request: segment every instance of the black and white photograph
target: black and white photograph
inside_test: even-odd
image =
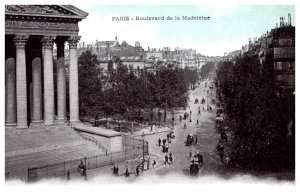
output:
[[[107,2],[62,1],[46,2],[6,1],[2,6],[3,26],[2,59],[2,126],[4,155],[2,172],[4,185],[12,190],[14,186],[62,185],[66,186],[91,185],[102,191],[101,185],[129,188],[135,184],[150,187],[169,185],[164,190],[173,191],[172,185],[194,186],[188,190],[202,190],[202,186],[218,185],[222,188],[222,184],[237,184],[242,191],[243,186],[264,185],[270,190],[281,186],[296,191],[296,130],[295,54],[296,1],[254,4],[190,2],[166,3],[145,3],[134,1],[127,3],[120,1]]]

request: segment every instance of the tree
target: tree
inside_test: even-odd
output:
[[[292,165],[288,168],[294,169],[294,143],[288,142],[286,138],[287,132],[286,126],[291,119],[294,119],[294,113],[292,108],[289,112],[288,107],[284,101],[290,100],[289,105],[294,106],[293,100],[290,96],[284,97],[278,97],[276,93],[277,88],[271,83],[262,76],[259,69],[260,64],[256,55],[245,55],[236,59],[235,63],[226,61],[221,64],[217,72],[218,80],[220,83],[218,86],[218,96],[224,107],[225,112],[228,117],[228,124],[232,133],[232,139],[229,143],[229,153],[232,160],[237,164],[244,167],[273,170],[278,170],[287,166],[285,165]],[[287,112],[291,113],[291,118],[284,118]],[[264,162],[271,162],[267,164]],[[284,162],[290,162],[288,164]]]
[[[201,67],[200,72],[200,77],[203,79],[207,78],[209,74],[214,67],[215,64],[212,62],[207,62]]]
[[[102,105],[103,105],[102,100],[102,90],[101,92],[102,86],[100,76],[101,70],[96,66],[100,65],[96,55],[92,55],[91,51],[87,51],[82,53],[78,60],[79,83],[79,96],[80,110],[80,114],[92,115],[98,111],[99,111]]]

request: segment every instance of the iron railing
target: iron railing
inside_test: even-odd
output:
[[[103,151],[104,151],[107,156],[108,151],[98,140],[93,137],[80,132],[81,131],[77,131],[74,129],[78,134],[79,135],[84,139],[85,139],[94,143]]]
[[[122,141],[125,151],[113,152],[101,155],[86,157],[79,159],[61,162],[53,164],[28,168],[27,177],[27,181],[36,181],[43,178],[61,177],[66,175],[69,171],[70,174],[78,172],[78,166],[82,161],[86,166],[87,170],[89,170],[111,165],[124,162],[124,161],[138,158],[149,155],[148,142],[142,139],[138,139],[128,136],[122,136]]]

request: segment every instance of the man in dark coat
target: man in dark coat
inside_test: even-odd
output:
[[[166,166],[167,162],[169,165],[168,160],[168,156],[166,154],[165,159],[164,165],[165,164]]]

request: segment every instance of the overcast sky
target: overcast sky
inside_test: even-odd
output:
[[[87,43],[95,42],[96,40],[103,41],[113,40],[117,35],[119,42],[125,41],[133,46],[135,41],[140,42],[141,46],[147,50],[148,45],[151,48],[161,48],[167,46],[171,47],[172,51],[176,47],[189,48],[193,48],[199,53],[212,56],[217,55],[223,56],[224,52],[228,52],[240,49],[251,38],[258,37],[274,28],[280,17],[285,17],[287,22],[287,15],[291,12],[292,20],[292,25],[295,25],[295,7],[284,5],[275,6],[249,5],[240,6],[234,5],[223,5],[219,6],[213,5],[198,6],[188,5],[128,5],[123,6],[117,5],[74,5],[90,14],[88,17],[79,23],[81,40]],[[117,17],[119,16],[128,16],[131,18],[138,16],[165,17],[165,21],[138,21],[134,20],[126,21],[112,21],[112,17]],[[182,16],[209,16],[211,20],[186,21],[180,20],[166,21],[167,15],[172,17],[179,16],[182,20]]]

